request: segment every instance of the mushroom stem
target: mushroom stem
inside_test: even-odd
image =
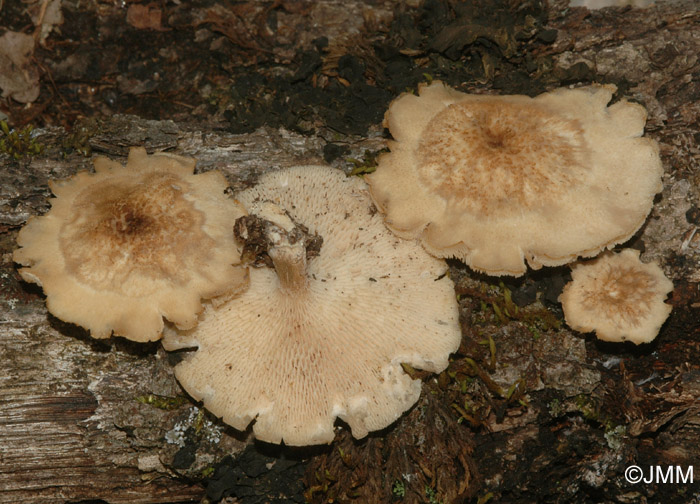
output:
[[[275,268],[282,291],[297,292],[307,286],[306,267],[308,258],[318,255],[323,239],[317,235],[311,235],[306,227],[293,221],[291,217],[281,208],[271,201],[263,201],[250,207],[251,214],[238,219],[234,226],[234,236],[243,245],[242,260],[249,259],[249,264],[258,267],[263,265]]]
[[[275,270],[278,276],[282,291],[294,292],[304,288],[307,284],[306,267],[306,251],[303,241],[290,244],[279,245],[269,248],[268,253],[273,262]]]

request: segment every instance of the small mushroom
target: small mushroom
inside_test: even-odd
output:
[[[448,355],[458,348],[461,337],[453,283],[446,275],[446,263],[427,254],[418,243],[397,238],[387,229],[373,206],[364,182],[328,167],[304,166],[263,175],[257,186],[236,195],[251,214],[236,222],[236,235],[251,266],[249,290],[217,307],[207,307],[194,330],[183,331],[166,329],[163,344],[167,350],[197,348],[175,368],[175,375],[186,390],[212,412],[237,429],[244,430],[254,421],[253,432],[259,440],[290,445],[322,444],[333,440],[335,418],[344,420],[358,439],[390,424],[418,400],[421,384],[404,373],[401,363],[438,373],[448,365]]]
[[[162,153],[148,156],[144,148],[131,148],[126,166],[103,157],[95,158],[95,173],[81,172],[70,179],[50,182],[50,187],[56,197],[49,212],[45,216],[31,218],[19,234],[17,241],[20,248],[14,252],[14,261],[27,267],[19,270],[24,280],[41,285],[47,297],[47,309],[58,318],[88,328],[94,338],[107,338],[113,333],[137,341],[147,341],[160,339],[164,317],[183,328],[193,327],[202,308],[201,298],[211,298],[242,288],[247,279],[245,268],[234,267],[240,260],[230,229],[237,218],[244,214],[242,207],[223,193],[228,185],[222,174],[214,172],[193,175],[196,160]]]
[[[457,257],[474,269],[494,275],[523,275],[526,270],[525,260],[533,268],[562,265],[582,256],[589,257],[630,238],[642,224],[652,207],[654,195],[661,190],[662,167],[656,142],[642,136],[647,113],[642,106],[622,100],[607,107],[616,88],[611,85],[597,85],[571,89],[558,89],[537,97],[468,95],[449,88],[439,81],[419,88],[419,95],[403,94],[392,103],[383,122],[395,138],[389,145],[391,152],[380,157],[376,172],[367,176],[373,200],[386,216],[386,224],[400,237],[421,239],[427,251],[439,257]]]
[[[654,339],[673,308],[664,302],[669,292],[673,291],[673,285],[656,263],[642,263],[639,258],[639,250],[625,249],[617,254],[608,251],[592,261],[575,264],[572,268],[572,281],[566,285],[559,299],[562,304],[567,324],[573,329],[582,332],[596,331],[598,339],[615,342],[630,341],[637,344],[650,342]]]

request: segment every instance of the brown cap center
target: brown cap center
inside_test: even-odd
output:
[[[584,296],[584,306],[589,310],[605,314],[608,319],[617,320],[627,325],[638,326],[643,317],[651,310],[651,306],[657,296],[657,280],[652,274],[638,268],[619,266],[608,266],[605,272],[599,275],[594,283]]]
[[[143,212],[142,209],[134,208],[126,201],[118,201],[114,206],[112,222],[114,227],[115,235],[131,236],[135,236],[148,234],[149,230],[153,228],[155,224],[155,220]]]
[[[484,215],[497,215],[553,203],[582,179],[585,173],[585,143],[582,131],[577,121],[558,116],[537,105],[505,103],[489,100],[480,102],[465,102],[455,103],[439,113],[431,120],[425,129],[417,150],[420,179],[433,191],[455,205],[471,212]]]
[[[61,246],[68,268],[83,282],[97,288],[122,290],[124,294],[129,294],[131,277],[148,278],[168,278],[175,282],[185,282],[191,269],[204,248],[210,245],[211,240],[202,229],[204,217],[183,195],[184,182],[175,176],[167,173],[151,173],[137,183],[123,178],[90,186],[78,195],[73,205],[74,219],[66,223],[61,234]],[[141,285],[137,291],[143,294]]]

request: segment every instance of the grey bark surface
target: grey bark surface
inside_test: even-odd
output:
[[[62,129],[41,130],[37,140],[47,146],[44,154],[18,166],[0,154],[0,503],[74,502],[98,498],[110,503],[198,502],[204,490],[196,481],[224,456],[238,453],[246,445],[246,437],[205,414],[178,388],[168,356],[157,343],[139,346],[117,338],[94,342],[86,332],[48,315],[40,288],[22,282],[12,261],[17,231],[29,216],[43,213],[50,207],[49,179],[66,177],[91,167],[91,160],[75,154],[64,159],[61,152]],[[565,69],[581,61],[616,83],[625,80],[631,83],[625,95],[644,104],[649,112],[647,134],[659,141],[665,168],[664,189],[642,234],[646,247],[643,259],[660,261],[668,276],[695,289],[700,281],[700,234],[685,214],[700,204],[700,151],[698,147],[700,116],[700,8],[693,0],[664,2],[645,10],[609,10],[591,13],[584,9],[568,9],[563,1],[553,2],[550,26],[559,30],[557,40],[549,50],[556,64]],[[148,121],[126,115],[103,120],[91,144],[96,153],[122,157],[129,145],[144,145],[150,150],[167,150],[198,159],[198,170],[222,170],[235,190],[246,186],[264,171],[300,164],[322,164],[324,139],[264,128],[250,134],[236,135],[165,121]],[[664,428],[680,434],[667,445],[679,461],[700,460],[700,409],[695,401],[700,393],[700,374],[695,363],[681,364],[675,395],[678,407],[668,409],[655,418],[631,418],[631,436]],[[601,377],[585,365],[585,380],[564,369],[561,359],[538,355],[540,366],[552,363],[545,377],[572,396],[593,389]],[[344,138],[358,158],[364,150],[375,151],[385,146],[378,126],[372,138]],[[184,435],[197,436],[195,463],[180,471],[175,457],[184,444]],[[513,439],[514,450],[521,446],[533,418],[513,420],[521,429]],[[585,348],[574,343],[576,359],[586,359]],[[372,11],[372,4],[355,3],[357,13]],[[383,7],[377,17],[383,20],[389,11]],[[566,340],[577,338],[564,330]],[[689,309],[700,310],[697,300]],[[672,256],[684,259],[670,264]]]

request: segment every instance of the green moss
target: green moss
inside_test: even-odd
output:
[[[388,149],[382,149],[378,151],[365,151],[361,160],[353,158],[347,158],[347,161],[355,165],[348,176],[360,176],[374,172],[377,167],[377,157],[384,152],[388,152]]]
[[[187,397],[179,396],[172,397],[153,394],[146,394],[135,398],[136,401],[143,404],[149,405],[162,410],[173,410],[178,408],[184,404],[188,403]]]
[[[442,502],[438,497],[436,490],[426,485],[425,490],[425,495],[428,500],[428,504],[442,504]]]
[[[575,402],[576,406],[586,419],[599,423],[604,423],[604,419],[602,418],[598,402],[593,398],[583,394],[576,395]]]
[[[490,501],[494,498],[494,494],[491,492],[489,492],[484,495],[479,497],[477,501],[477,504],[485,504]]]
[[[479,298],[480,308],[476,314],[473,323],[483,325],[490,325],[495,324],[499,326],[506,325],[513,321],[520,321],[529,330],[535,339],[539,338],[541,333],[554,329],[560,329],[561,321],[546,308],[538,304],[520,309],[512,300],[512,292],[501,282],[497,285],[482,283],[479,289],[468,289],[463,295]]]
[[[19,160],[27,157],[31,157],[39,154],[44,150],[44,146],[36,141],[32,134],[33,130],[33,126],[29,125],[22,130],[10,129],[6,121],[0,121],[0,153],[8,154],[15,160]]]
[[[328,470],[324,470],[323,472],[318,471],[313,475],[316,481],[315,485],[311,486],[304,491],[304,496],[307,502],[312,502],[314,499],[314,495],[321,495],[324,502],[334,502],[335,498],[335,490],[333,486],[337,479],[336,477],[332,476]]]
[[[616,422],[607,414],[602,410],[599,402],[595,399],[584,394],[579,394],[575,399],[575,403],[577,408],[586,419],[602,426],[604,430],[604,434],[609,446],[612,448],[620,443],[620,438],[626,434],[626,428]]]
[[[90,139],[99,131],[99,126],[97,121],[88,119],[79,122],[74,125],[72,132],[62,139],[62,147],[64,156],[69,154],[75,152],[85,157],[89,157],[92,153]]]
[[[392,488],[392,493],[395,498],[402,499],[405,495],[406,490],[404,480],[398,479],[393,482]]]

